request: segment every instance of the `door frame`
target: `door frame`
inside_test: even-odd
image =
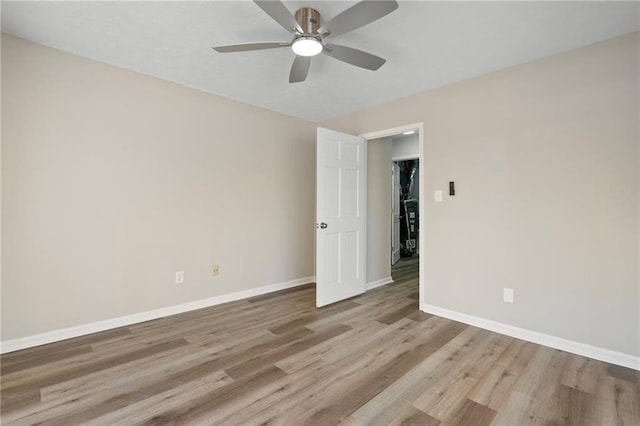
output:
[[[418,160],[420,165],[419,170],[419,217],[422,224],[425,217],[424,210],[424,205],[426,201],[425,195],[424,172],[423,162],[424,154],[424,126],[423,122],[418,122],[397,127],[359,134],[358,136],[362,137],[367,141],[397,135],[408,131],[415,130],[419,132],[419,151]],[[425,293],[424,289],[425,285],[425,264],[424,231],[421,227],[418,237],[419,255],[419,308],[421,312],[425,303],[424,297]]]
[[[420,159],[418,155],[405,155],[407,156],[392,157],[391,160],[392,164],[404,161],[411,160],[417,160],[419,165],[420,165]],[[419,217],[421,216],[421,212],[420,208],[422,200],[420,199],[418,203],[419,207]],[[419,197],[421,198],[422,194],[420,191],[421,189],[419,184]],[[421,171],[419,167],[419,180],[421,177]],[[418,233],[418,243],[420,240],[420,233]],[[419,245],[418,250],[420,253],[420,247]],[[392,254],[391,257],[392,259]]]
[[[392,158],[391,160],[392,172],[392,187],[391,194],[392,192],[391,209],[391,237],[392,249],[390,255],[390,262],[392,268],[394,265],[394,250],[395,228],[395,224],[394,220],[396,200],[395,193],[395,177],[394,175],[396,164],[399,163]],[[398,174],[398,184],[400,179]],[[400,193],[398,193],[398,198],[400,198]],[[399,240],[399,234],[398,236],[398,242]],[[399,252],[401,250],[398,248]],[[399,199],[398,204],[399,206]]]

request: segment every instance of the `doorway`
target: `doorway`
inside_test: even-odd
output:
[[[418,245],[420,224],[419,203],[419,159],[398,160],[392,159],[392,190],[391,211],[392,233],[391,264],[394,265],[401,259],[409,257],[417,257],[419,253]]]
[[[355,136],[318,127],[317,151],[316,226],[316,305],[320,307],[351,297],[377,287],[392,283],[389,249],[391,245],[391,225],[389,204],[391,197],[391,176],[389,172],[392,158],[391,144],[387,143],[393,136],[418,135],[418,162],[423,156],[422,123]],[[419,310],[423,307],[424,260],[423,256],[413,260],[414,267],[410,277],[404,277],[412,299],[416,300]],[[419,232],[410,244],[418,252],[423,253],[423,235]],[[423,217],[423,203],[418,203],[418,216]],[[423,171],[419,168],[417,181],[423,181]],[[423,199],[423,188],[419,186],[419,199]],[[369,192],[369,188],[381,188],[381,191]],[[375,179],[380,179],[381,184],[375,184]]]
[[[381,139],[385,139],[392,145],[394,139],[398,141],[387,160],[388,188],[387,206],[391,203],[391,208],[387,207],[386,226],[389,233],[387,238],[389,242],[385,249],[388,268],[392,275],[406,275],[405,270],[416,276],[418,284],[418,292],[417,297],[420,310],[423,306],[424,284],[424,261],[423,236],[420,232],[420,220],[423,216],[423,203],[419,200],[424,200],[422,183],[424,174],[420,166],[423,153],[423,123],[417,123],[408,125],[360,135],[369,142],[379,143]],[[400,180],[404,172],[407,180],[412,173],[413,183],[412,187],[410,181],[406,182],[404,192]],[[373,288],[378,282],[368,279],[367,288]],[[395,281],[395,276],[392,280],[378,283],[381,285]],[[398,181],[393,180],[396,175],[391,173],[397,173]]]

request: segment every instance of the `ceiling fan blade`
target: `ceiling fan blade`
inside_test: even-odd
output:
[[[258,50],[277,48],[282,47],[286,47],[292,44],[288,42],[258,42],[256,43],[246,43],[211,47],[215,50],[220,53],[227,53]]]
[[[311,57],[308,57],[296,55],[290,71],[289,83],[294,83],[301,82],[305,80],[308,73],[310,67]]]
[[[292,14],[282,2],[277,0],[254,0],[255,3],[267,14],[289,32],[293,33],[296,29],[303,31]]]
[[[387,0],[383,1],[375,0],[363,0],[341,13],[319,28],[318,32],[322,33],[328,29],[330,33],[329,36],[337,36],[354,30],[377,20],[397,9],[399,4],[394,0]]]
[[[363,68],[374,71],[380,68],[386,61],[385,59],[363,51],[349,47],[332,44],[330,46],[328,43],[323,51],[325,54],[343,62]]]

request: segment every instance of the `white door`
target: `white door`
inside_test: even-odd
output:
[[[366,141],[362,138],[318,127],[317,134],[317,163],[316,246],[316,306],[321,307],[365,292],[366,272]]]
[[[392,165],[392,254],[391,252],[392,266],[400,260],[400,170],[397,162],[393,162]]]

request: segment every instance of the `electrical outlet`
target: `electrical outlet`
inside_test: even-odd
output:
[[[507,303],[514,303],[514,290],[509,288],[504,288],[503,291],[503,301]]]
[[[220,272],[220,268],[219,265],[213,265],[212,270],[212,275],[214,276],[218,276]]]
[[[176,284],[180,284],[184,282],[184,271],[177,271],[175,274],[175,282]]]

